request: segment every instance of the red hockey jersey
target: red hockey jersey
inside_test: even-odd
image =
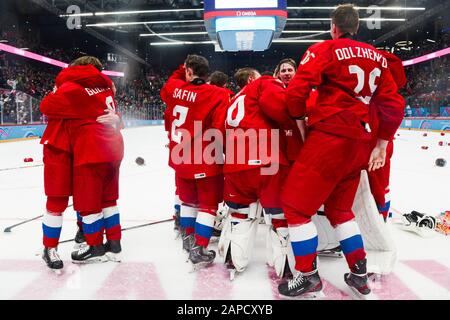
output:
[[[226,111],[229,101],[229,94],[226,89],[205,83],[202,79],[195,79],[189,83],[185,79],[185,68],[181,65],[167,81],[160,92],[161,97],[167,107],[164,114],[165,128],[168,133],[170,154],[169,159],[169,164],[176,172],[178,176],[188,179],[195,179],[218,175],[222,173],[223,161],[222,151],[216,158],[221,160],[213,163],[208,163],[203,156],[204,150],[212,143],[202,136],[208,128],[218,129],[223,135]],[[219,147],[223,148],[222,142]]]
[[[388,67],[391,73],[397,87],[398,91],[406,85],[406,76],[402,62],[400,58],[391,53],[384,51],[380,51],[386,58],[388,63]],[[383,115],[378,115],[379,109],[374,101],[370,105],[370,125],[372,132],[373,145],[375,145],[378,137],[379,123],[379,117]]]
[[[119,131],[111,127],[96,122],[97,117],[104,114],[105,108],[115,110],[111,80],[91,65],[86,66],[76,66],[67,68],[60,72],[56,79],[56,88],[55,92],[48,94],[42,101],[40,106],[41,112],[49,117],[48,124],[41,140],[41,144],[48,144],[74,154],[74,165],[119,161],[123,158],[124,149],[122,136]]]
[[[263,166],[267,166],[275,161],[282,165],[288,165],[286,157],[286,142],[284,129],[291,129],[294,124],[287,113],[285,107],[285,90],[282,83],[278,80],[270,76],[263,76],[244,87],[233,99],[230,103],[227,113],[226,127],[227,131],[226,152],[224,170],[225,173],[247,170]],[[278,141],[272,141],[272,129],[282,129],[278,131]],[[276,144],[278,148],[278,155],[276,156],[271,148],[272,142]]]
[[[373,100],[379,111],[380,129],[378,133],[379,137],[385,140],[391,139],[399,126],[403,117],[404,100],[397,92],[397,87],[388,68],[387,60],[380,52],[370,45],[347,38],[335,39],[312,45],[304,55],[296,74],[287,89],[287,107],[291,116],[297,118],[308,116],[308,123],[310,127],[325,130],[329,132],[350,137],[359,137],[361,133],[361,122],[369,123],[369,103]],[[307,112],[305,103],[313,86],[317,88],[318,97],[315,106]],[[343,116],[330,117],[341,112]]]

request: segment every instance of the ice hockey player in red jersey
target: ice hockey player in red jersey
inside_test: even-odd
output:
[[[284,94],[285,90],[282,82],[272,76],[260,76],[258,72],[251,68],[244,68],[237,71],[235,78],[238,85],[241,89],[232,100],[228,109],[226,122],[227,136],[224,171],[225,178],[224,195],[225,202],[229,208],[229,214],[224,223],[219,244],[219,251],[232,272],[241,272],[245,270],[250,259],[262,206],[266,215],[270,215],[275,228],[273,236],[281,247],[280,236],[284,239],[287,245],[287,224],[281,206],[279,191],[288,169],[288,162],[280,142],[281,135],[279,123],[291,121],[284,107]],[[280,261],[280,276],[284,271],[285,261]]]
[[[390,140],[387,146],[386,153],[386,158],[385,165],[379,169],[368,173],[370,188],[380,213],[386,222],[388,217],[390,208],[390,199],[391,199],[389,186],[390,174],[390,160],[392,156],[394,148],[393,140]],[[387,58],[388,67],[399,90],[406,85],[406,77],[402,61],[394,54],[384,51],[379,51]],[[374,147],[377,141],[378,123],[377,107],[371,102],[370,109],[370,125],[372,132],[372,141]]]
[[[175,171],[176,184],[179,197],[181,201],[180,224],[182,231],[183,249],[189,253],[189,259],[195,268],[212,263],[215,257],[215,251],[206,249],[212,234],[215,216],[218,208],[218,204],[222,202],[223,194],[223,177],[222,168],[223,164],[222,153],[215,155],[219,161],[207,162],[202,156],[210,143],[204,139],[203,134],[208,130],[214,129],[219,130],[223,135],[226,108],[229,102],[229,95],[226,90],[206,83],[209,70],[209,63],[204,57],[196,55],[189,55],[186,59],[184,65],[180,66],[171,76],[161,90],[160,94],[167,107],[165,113],[165,128],[169,135],[169,147],[170,151],[169,164]]]
[[[49,117],[49,122],[41,140],[44,147],[44,182],[47,199],[47,212],[43,217],[44,247],[43,258],[51,269],[62,269],[62,263],[56,251],[62,224],[62,214],[67,207],[69,195],[73,195],[74,208],[82,217],[83,231],[88,245],[72,253],[72,261],[81,263],[97,261],[105,261],[109,258],[116,259],[120,250],[121,230],[117,205],[118,193],[119,165],[123,157],[123,140],[121,135],[119,122],[111,119],[115,119],[114,88],[112,81],[101,73],[102,66],[98,58],[86,56],[77,59],[57,76],[55,90],[44,98],[40,106],[41,112]],[[103,244],[103,233],[106,233],[107,243]]]
[[[366,256],[361,235],[352,210],[353,202],[360,178],[360,170],[368,167],[369,172],[384,166],[387,142],[391,140],[402,120],[404,104],[403,98],[397,93],[397,87],[389,71],[386,58],[372,46],[353,40],[352,35],[356,34],[359,26],[359,15],[352,5],[339,5],[331,14],[331,35],[333,39],[311,46],[304,55],[294,78],[288,86],[286,100],[288,112],[293,118],[300,119],[308,117],[308,135],[296,161],[291,170],[282,191],[283,208],[289,225],[290,238],[298,272],[291,280],[281,283],[278,287],[280,294],[288,296],[316,295],[321,293],[322,285],[316,265],[318,239],[316,228],[311,219],[323,203],[326,215],[335,229],[350,270],[344,277],[345,281],[361,298],[370,294],[366,266]],[[379,126],[377,143],[371,152],[369,146],[370,135],[368,126],[369,118],[369,105],[372,100],[378,111]],[[317,88],[317,101],[307,112],[305,104],[313,87]]]

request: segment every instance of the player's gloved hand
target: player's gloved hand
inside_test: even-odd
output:
[[[378,139],[375,147],[372,151],[368,165],[368,172],[373,171],[378,169],[384,166],[385,165],[386,157],[386,149],[388,142],[387,140]]]
[[[116,114],[114,110],[108,109],[106,109],[104,110],[106,114],[101,116],[97,117],[96,121],[105,125],[109,125],[116,129],[119,128],[119,125],[121,121],[120,117]]]

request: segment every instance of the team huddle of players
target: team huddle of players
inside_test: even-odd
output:
[[[218,247],[219,253],[232,272],[243,272],[248,265],[254,240],[262,212],[270,224],[271,262],[281,280],[278,290],[284,296],[318,296],[323,288],[317,267],[318,232],[312,219],[321,206],[333,229],[351,272],[344,274],[345,283],[361,297],[369,296],[366,255],[361,234],[352,209],[362,170],[368,170],[371,189],[379,210],[385,219],[389,210],[389,160],[393,150],[392,139],[403,118],[404,101],[397,91],[406,81],[401,61],[393,55],[352,39],[359,27],[359,15],[352,5],[340,5],[331,13],[331,39],[311,46],[302,57],[298,67],[293,59],[282,59],[273,74],[261,75],[255,68],[242,68],[235,73],[235,80],[241,91],[235,94],[223,87],[224,81],[219,73],[214,73],[208,84],[209,62],[202,56],[190,55],[168,80],[160,92],[162,100],[166,103],[165,126],[169,139],[169,164],[175,171],[175,183],[180,202],[179,216],[176,221],[182,235],[182,245],[194,267],[207,266],[215,260],[216,252],[207,248],[213,233],[219,204],[224,202],[226,206]],[[43,258],[50,269],[59,270],[64,266],[57,251],[62,224],[62,214],[67,207],[69,196],[73,197],[73,205],[79,216],[76,242],[87,242],[72,253],[72,262],[81,263],[120,259],[121,245],[121,227],[117,205],[119,169],[123,154],[122,123],[115,111],[114,99],[115,89],[111,80],[101,73],[101,62],[93,57],[81,57],[58,75],[54,92],[44,98],[40,107],[49,120],[41,142],[44,146],[44,180],[47,202],[43,222]]]
[[[344,281],[362,298],[370,295],[366,266],[366,255],[361,234],[352,209],[362,170],[368,170],[375,199],[384,217],[388,211],[388,197],[389,169],[386,165],[392,153],[392,139],[402,120],[404,101],[397,91],[405,82],[401,61],[393,55],[379,51],[369,45],[352,39],[359,27],[359,15],[352,5],[340,5],[333,11],[330,32],[333,39],[311,46],[303,56],[297,70],[295,61],[289,59],[281,60],[273,75],[262,75],[254,68],[243,68],[236,72],[235,79],[240,91],[232,96],[227,89],[207,83],[209,65],[205,57],[190,54],[183,63],[172,75],[161,90],[161,98],[166,103],[165,126],[169,139],[169,165],[175,170],[176,188],[180,201],[179,226],[181,231],[183,248],[189,255],[189,260],[195,267],[209,265],[215,260],[216,252],[207,249],[213,231],[218,205],[224,200],[227,209],[219,241],[218,250],[227,266],[236,272],[242,272],[248,265],[259,219],[262,211],[271,223],[272,262],[278,275],[283,279],[278,288],[281,295],[289,296],[320,295],[322,284],[316,265],[318,240],[317,230],[311,219],[321,207],[333,227],[351,272],[344,274]]]

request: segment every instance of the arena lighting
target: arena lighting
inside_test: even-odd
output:
[[[94,16],[94,14],[92,13],[79,13],[77,14],[68,14],[60,15],[58,16],[62,18],[67,17],[77,17],[90,16]]]
[[[112,22],[102,23],[88,24],[85,26],[90,27],[98,27],[117,26],[135,25],[156,24],[164,24],[181,23],[198,22],[202,22],[205,20],[171,20],[169,21],[146,21],[126,22]]]
[[[425,40],[432,43],[436,43],[437,42],[431,39],[426,38],[428,39]]]
[[[120,15],[142,14],[149,13],[166,13],[175,12],[204,11],[203,7],[196,9],[192,8],[190,9],[168,9],[146,10],[138,10],[122,11],[100,12],[90,12],[84,13],[72,14],[58,15],[61,17],[92,16]],[[389,11],[422,11],[426,9],[423,7],[389,7],[385,6],[361,7],[356,6],[355,9],[373,9]],[[320,7],[312,7],[302,6],[300,7],[287,7],[288,10],[332,10],[337,7],[326,6]]]
[[[205,20],[170,20],[168,21],[146,21],[124,22],[111,22],[101,23],[87,24],[86,27],[100,27],[121,26],[133,25],[156,24],[164,24],[183,23],[202,22]],[[360,21],[406,21],[406,19],[402,18],[361,18]],[[288,18],[287,21],[330,21],[332,18]]]
[[[413,43],[410,41],[405,40],[403,41],[399,41],[395,43],[395,45],[400,47],[407,46],[411,45]]]
[[[297,40],[281,39],[276,39],[271,42],[273,43],[313,43],[322,42],[325,40],[312,39],[308,40],[308,39]]]
[[[164,13],[177,12],[198,11],[203,11],[203,9],[159,9],[157,10],[140,10],[122,11],[100,12],[81,13],[75,14],[71,14],[59,15],[59,17],[66,17],[87,16],[97,16],[118,15],[130,15],[134,14],[155,13]]]
[[[196,44],[217,44],[217,42],[211,41],[176,41],[172,42],[154,42],[150,43],[150,45],[155,46],[165,46],[178,45],[182,45],[187,44],[185,45]]]
[[[361,18],[358,20],[363,21],[406,21],[406,19],[402,18]],[[289,18],[286,20],[291,21],[331,21],[331,18]]]
[[[427,8],[421,7],[395,7],[383,6],[379,6],[373,5],[375,6],[367,7],[363,7],[355,6],[356,9],[373,9],[391,11],[415,11],[413,10],[422,11],[426,9]],[[310,7],[306,6],[303,6],[299,7],[287,7],[288,10],[333,10],[337,7],[328,6]]]
[[[168,36],[185,35],[196,35],[207,34],[207,32],[205,31],[203,32],[183,32],[165,33],[156,33],[154,34],[150,33],[141,34],[138,36],[142,37],[157,36]]]
[[[193,44],[217,44],[217,42],[211,41],[176,41],[172,42],[151,42],[150,45],[155,46],[170,46],[174,45]],[[276,39],[271,42],[276,43],[312,43],[321,42],[325,40],[318,40],[314,39],[310,40],[298,40],[280,39]]]
[[[52,65],[62,68],[67,68],[68,64],[63,62],[34,53],[8,45],[0,43],[0,50],[13,54],[22,56],[31,59],[46,63]],[[101,72],[107,75],[110,76],[124,77],[124,73],[122,72],[110,71],[104,70]]]
[[[165,13],[176,12],[197,11],[203,11],[203,9],[160,9],[156,10],[145,10],[125,11],[105,12],[95,12],[95,16],[116,15],[138,14],[151,13]]]
[[[405,61],[403,61],[403,66],[407,66],[412,65],[423,62],[429,60],[437,58],[445,55],[450,54],[450,47],[444,49],[428,54],[415,58]]]
[[[196,35],[207,34],[207,32],[175,32],[173,33],[146,33],[138,35],[141,37],[164,36],[168,36],[189,35]],[[326,33],[330,31],[328,30],[301,30],[297,31],[293,30],[285,30],[281,32],[283,33],[287,33],[291,34],[300,33]]]

